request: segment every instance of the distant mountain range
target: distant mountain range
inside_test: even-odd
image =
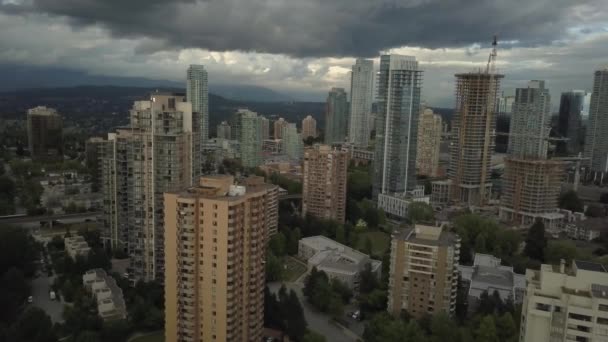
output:
[[[6,92],[26,89],[41,88],[75,87],[84,85],[93,86],[107,86],[155,88],[185,88],[185,82],[178,82],[166,80],[159,80],[137,77],[125,77],[94,75],[85,72],[62,68],[0,64],[0,74],[4,80],[0,84],[0,92]],[[210,83],[210,92],[229,99],[245,101],[272,102],[294,101],[295,99],[289,96],[264,87],[252,85],[238,85],[218,84]]]
[[[104,134],[110,131],[115,127],[127,124],[128,120],[128,111],[132,107],[133,101],[145,99],[152,92],[158,90],[184,92],[184,87],[151,87],[97,86],[89,85],[70,87],[23,89],[4,92],[0,92],[0,118],[11,119],[24,119],[27,109],[42,105],[54,108],[70,122],[95,134]],[[319,127],[323,127],[324,117],[324,103],[318,102],[306,102],[290,101],[274,102],[235,100],[209,93],[210,133],[214,135],[216,125],[223,120],[229,120],[238,108],[247,108],[273,120],[283,116],[287,121],[300,123],[305,116],[310,114],[317,119]]]

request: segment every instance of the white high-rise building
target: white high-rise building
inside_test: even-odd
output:
[[[560,265],[542,264],[540,270],[526,270],[526,280],[527,286],[521,314],[520,342],[555,341],[577,341],[596,342],[608,340],[608,272],[602,264],[576,260],[572,261],[571,267],[567,267],[563,259]]]
[[[389,55],[382,55],[380,61],[380,69],[378,89],[378,111],[376,133],[375,152],[373,172],[373,194],[375,199],[380,194],[403,194],[416,188],[416,164],[418,124],[420,109],[420,97],[422,85],[422,73],[415,58],[411,56]]]
[[[200,113],[201,119],[201,143],[204,145],[209,138],[209,129],[208,127],[209,123],[208,100],[208,75],[203,65],[190,65],[187,71],[187,83],[186,87],[187,93],[186,97],[187,101],[191,103],[193,112]]]
[[[366,148],[369,143],[370,129],[368,122],[371,115],[374,89],[373,84],[374,75],[373,66],[373,60],[357,59],[355,64],[352,66],[351,79],[351,90],[349,130],[348,137],[349,142],[358,147]]]

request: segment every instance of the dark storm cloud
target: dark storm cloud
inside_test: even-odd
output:
[[[364,0],[133,0],[31,0],[21,5],[1,5],[0,10],[13,13],[32,12],[67,17],[73,25],[100,25],[107,28],[114,37],[144,37],[160,41],[143,45],[138,49],[144,53],[156,49],[181,48],[201,48],[216,51],[229,51],[233,50],[278,53],[299,57],[340,56],[372,56],[383,50],[405,45],[431,48],[465,46],[473,43],[486,42],[495,32],[504,40],[517,40],[521,46],[543,45],[561,37],[567,28],[590,19],[584,13],[605,13],[607,5],[603,0]]]

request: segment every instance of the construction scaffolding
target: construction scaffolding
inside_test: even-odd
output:
[[[456,112],[452,127],[452,142],[450,150],[451,157],[449,174],[453,187],[451,194],[453,201],[470,205],[482,206],[488,202],[491,193],[490,170],[495,138],[495,121],[497,96],[501,80],[504,75],[490,73],[481,70],[477,72],[456,74]]]
[[[546,229],[556,228],[561,222],[563,215],[558,212],[558,200],[564,175],[564,169],[567,162],[558,160],[530,159],[507,157],[505,161],[505,172],[503,176],[503,188],[499,216],[501,220],[508,221],[519,226],[530,226],[538,218],[544,221]]]

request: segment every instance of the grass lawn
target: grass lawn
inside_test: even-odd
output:
[[[283,279],[288,282],[292,282],[298,279],[302,274],[306,272],[307,268],[305,264],[299,261],[292,257],[288,256],[284,258],[284,264],[287,268],[284,270]]]
[[[129,342],[163,342],[165,341],[164,337],[164,333],[165,332],[162,331],[154,333],[148,335],[140,336],[136,338],[130,340]]]
[[[365,245],[365,241],[370,237],[372,244],[372,254],[380,256],[384,254],[390,247],[390,234],[380,231],[367,231],[359,234],[357,245],[357,249],[363,249]]]

